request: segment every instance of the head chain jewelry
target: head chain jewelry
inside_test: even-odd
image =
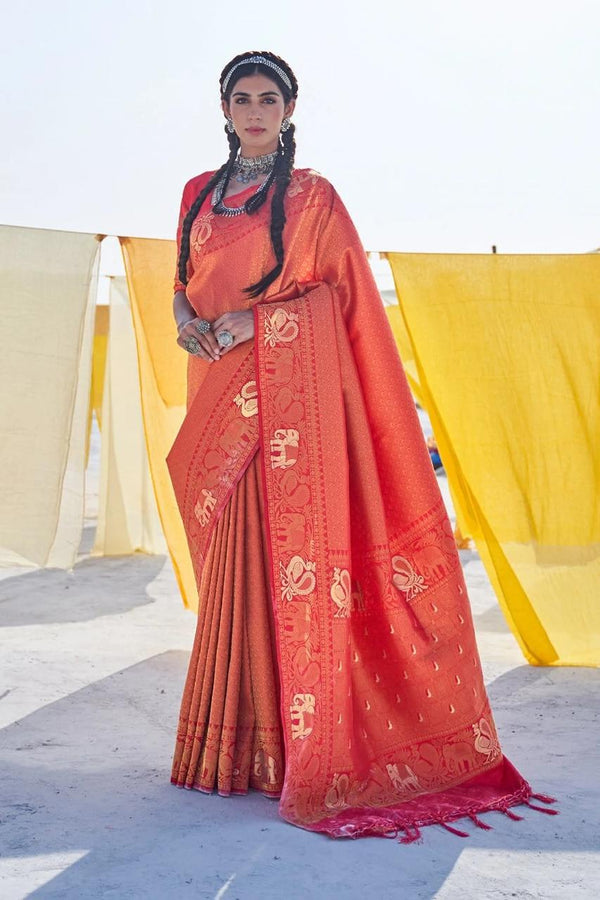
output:
[[[235,64],[228,72],[223,81],[221,90],[222,94],[226,94],[227,86],[233,73],[239,66],[251,63],[259,63],[264,65],[273,69],[287,86],[289,90],[293,93],[292,85],[288,76],[280,66],[263,56],[258,55],[246,58]]]

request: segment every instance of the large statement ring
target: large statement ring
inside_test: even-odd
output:
[[[201,346],[199,342],[194,336],[187,338],[184,344],[185,348],[188,352],[192,354],[196,354],[200,350]]]
[[[207,333],[211,330],[211,323],[205,319],[201,319],[194,324],[195,329],[199,334],[203,335]]]
[[[217,343],[222,347],[228,347],[232,345],[234,341],[234,338],[230,331],[224,330],[217,334]]]

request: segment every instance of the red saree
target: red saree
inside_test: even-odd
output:
[[[451,529],[397,352],[366,256],[346,210],[329,182],[309,170],[298,170],[288,190],[285,268],[267,296],[254,303],[255,337],[212,365],[191,359],[189,412],[167,459],[200,585],[216,528],[250,466],[260,465],[263,480],[264,536],[277,655],[276,678],[286,763],[254,741],[263,769],[280,770],[280,812],[290,823],[341,838],[404,831],[404,842],[417,838],[420,826],[470,817],[483,828],[476,814],[496,808],[515,818],[509,808],[537,796],[501,752],[484,685],[464,581]],[[266,208],[256,216],[221,220],[209,212],[199,216],[193,230],[189,301],[210,320],[229,308],[250,306],[239,290],[271,266]],[[192,200],[202,184],[198,178],[186,188]]]

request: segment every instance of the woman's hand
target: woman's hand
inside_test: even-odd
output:
[[[252,310],[251,310],[234,311],[226,313],[221,316],[212,323],[212,333],[215,338],[223,331],[228,331],[234,339],[232,344],[227,347],[219,347],[221,356],[225,354],[243,342],[253,339],[254,335],[254,315]]]
[[[179,330],[177,341],[178,345],[191,354],[207,360],[210,362],[219,360],[223,350],[218,346],[214,332],[212,330],[202,334],[197,331],[195,325],[202,320],[198,316],[185,323]],[[185,342],[193,338],[197,341],[198,350],[189,350]]]

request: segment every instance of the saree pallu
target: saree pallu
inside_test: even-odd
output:
[[[380,326],[386,315],[348,307],[334,285],[323,281],[294,284],[254,305],[255,339],[224,356],[204,380],[167,459],[199,582],[219,521],[254,459],[260,460],[263,483],[266,546],[277,651],[277,678],[286,758],[279,812],[290,823],[339,838],[403,831],[405,843],[418,838],[420,825],[449,823],[466,815],[485,828],[476,814],[495,809],[517,818],[510,807],[539,798],[501,752],[482,677],[465,585],[452,531],[423,440],[413,402],[390,333]],[[262,758],[267,768],[276,764],[265,751]],[[376,347],[377,367],[370,360]]]

